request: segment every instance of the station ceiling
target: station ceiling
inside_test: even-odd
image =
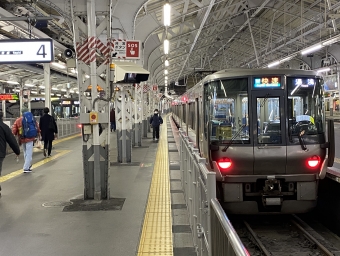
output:
[[[113,26],[112,35],[118,39],[128,39],[141,40],[143,47],[142,65],[150,72],[150,83],[164,86],[164,69],[168,70],[170,88],[180,92],[181,87],[175,86],[175,81],[180,84],[198,82],[205,74],[227,68],[241,67],[246,68],[268,67],[268,64],[278,61],[281,68],[317,69],[323,66],[336,66],[340,56],[340,2],[336,0],[170,0],[171,10],[171,24],[167,29],[163,25],[163,10],[164,0],[112,0],[113,9],[112,18]],[[55,59],[65,61],[61,53],[67,48],[73,48],[73,35],[69,0],[1,0],[0,5],[0,38],[38,38],[47,35],[55,40]],[[41,65],[1,65],[0,70],[0,80],[17,79],[27,79],[38,84],[43,80],[43,70]],[[77,87],[75,74],[65,70],[59,70],[54,68],[52,86],[62,89],[68,83],[73,87]],[[322,44],[321,48],[309,55],[302,55],[300,51],[317,44]],[[170,40],[170,51],[168,55],[163,54],[163,39]],[[74,3],[86,4],[85,0],[73,0]],[[165,59],[169,60],[170,65],[167,69],[164,65]],[[28,21],[33,24],[31,35],[29,31]],[[38,21],[47,18],[47,26]]]

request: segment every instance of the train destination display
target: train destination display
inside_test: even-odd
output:
[[[267,77],[268,76],[264,77],[258,77],[254,78],[254,88],[279,88],[281,87],[281,83],[280,78],[279,76]]]
[[[54,61],[53,44],[53,39],[12,39],[10,40],[0,40],[0,64],[28,63],[48,63]]]

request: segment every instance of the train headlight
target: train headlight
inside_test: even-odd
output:
[[[311,168],[314,168],[318,167],[321,162],[321,160],[319,156],[313,155],[315,156],[310,157],[307,161],[307,165]]]
[[[222,158],[221,160],[217,161],[218,167],[219,167],[221,171],[225,171],[229,170],[232,165],[232,161],[228,158]]]

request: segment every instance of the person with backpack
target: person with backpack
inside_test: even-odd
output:
[[[53,116],[49,115],[49,108],[45,106],[44,111],[44,115],[40,118],[39,127],[41,131],[41,135],[42,139],[44,142],[44,149],[43,153],[45,157],[51,157],[52,143],[53,140],[57,138],[58,130],[56,122]]]
[[[156,142],[159,138],[159,130],[160,126],[163,122],[163,121],[162,117],[158,114],[158,109],[156,109],[154,110],[154,114],[150,119],[150,123],[153,128],[153,140],[157,139],[156,140]]]
[[[41,137],[40,136],[40,132],[39,125],[36,121],[32,113],[24,106],[21,111],[22,116],[18,118],[15,122],[12,127],[12,133],[18,137],[19,141],[19,145],[22,145],[24,154],[24,158],[25,162],[23,167],[24,173],[28,173],[32,172],[31,168],[32,164],[33,148],[33,144],[37,136]]]

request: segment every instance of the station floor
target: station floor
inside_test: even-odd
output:
[[[195,251],[180,179],[178,146],[178,132],[174,129],[174,125],[167,116],[160,133],[160,139],[157,143],[152,140],[152,134],[148,133],[148,138],[143,138],[142,147],[133,147],[132,152],[132,163],[122,164],[117,163],[116,133],[111,133],[110,144],[110,175],[109,182],[111,198],[119,198],[122,204],[114,210],[96,211],[66,211],[72,199],[83,199],[83,191],[84,185],[82,163],[82,143],[80,134],[55,141],[51,158],[45,158],[39,149],[35,150],[33,157],[33,173],[22,173],[23,158],[21,154],[18,164],[14,155],[8,155],[3,164],[3,172],[0,180],[2,188],[0,202],[0,255],[9,255],[13,256],[32,255],[38,256],[43,255],[102,256],[111,255],[118,256],[141,255],[151,255],[160,256],[164,255],[187,256],[196,255]]]

